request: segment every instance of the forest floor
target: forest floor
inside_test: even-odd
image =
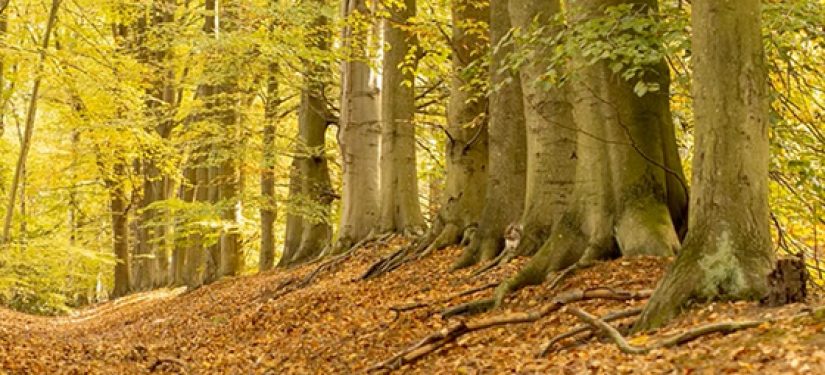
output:
[[[414,302],[439,301],[452,294],[500,280],[516,271],[525,260],[520,260],[470,279],[471,270],[447,272],[461,250],[453,247],[405,265],[391,273],[368,281],[357,280],[370,264],[393,249],[370,247],[356,251],[351,258],[319,276],[309,285],[286,294],[281,293],[313,271],[317,265],[229,279],[186,293],[176,289],[143,293],[85,309],[67,317],[35,317],[0,309],[0,373],[104,373],[108,374],[175,373],[203,373],[340,374],[361,373],[448,324],[438,314],[443,308],[492,294],[490,289],[406,312],[395,313],[391,308]],[[711,322],[771,318],[773,322],[727,335],[713,334],[670,349],[657,349],[643,355],[623,354],[611,341],[594,339],[581,343],[562,342],[557,350],[539,359],[535,354],[547,340],[580,324],[575,317],[560,310],[533,323],[513,324],[471,333],[413,363],[402,366],[397,373],[439,374],[564,373],[825,373],[825,317],[822,313],[795,317],[806,308],[825,304],[825,299],[817,289],[807,305],[797,304],[768,309],[752,303],[719,303],[697,306],[656,333],[630,337],[631,343],[641,346],[670,334]],[[635,290],[652,289],[667,267],[668,259],[637,258],[601,263],[568,276],[552,291],[545,285],[528,288],[514,295],[502,308],[465,319],[469,322],[513,312],[535,310],[566,290],[607,287]],[[598,317],[615,310],[642,305],[645,301],[592,300],[573,304]]]

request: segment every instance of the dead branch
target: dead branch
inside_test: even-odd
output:
[[[536,357],[546,357],[555,344],[564,340],[586,332],[592,332],[593,328],[589,323],[575,327],[571,330],[553,337],[546,343],[542,347]],[[614,312],[608,314],[600,319],[605,322],[610,322],[639,315],[642,312],[643,308],[633,308]]]
[[[632,300],[649,298],[653,291],[648,290],[640,291],[626,291],[607,288],[584,290],[574,290],[561,294],[539,309],[525,312],[506,314],[473,322],[467,322],[459,321],[426,337],[417,343],[401,351],[387,360],[373,366],[369,371],[388,370],[396,369],[405,364],[413,362],[469,333],[504,325],[534,322],[560,309],[569,303],[593,299]]]

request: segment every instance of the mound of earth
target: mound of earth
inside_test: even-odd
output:
[[[229,279],[189,292],[168,290],[139,294],[86,309],[68,317],[45,318],[0,310],[0,373],[198,373],[339,374],[362,373],[451,323],[438,315],[444,308],[492,294],[488,286],[515,272],[525,260],[518,260],[474,278],[471,270],[448,272],[449,267],[461,251],[451,247],[374,279],[359,281],[359,276],[374,262],[403,244],[396,240],[388,246],[361,248],[344,261],[320,272],[306,287],[300,282],[318,268],[318,264]],[[825,373],[825,313],[800,314],[824,303],[822,294],[815,290],[808,303],[767,309],[754,303],[719,303],[697,306],[659,331],[628,338],[633,345],[644,345],[665,336],[712,322],[772,319],[758,327],[725,335],[711,334],[673,348],[653,350],[643,355],[623,354],[613,342],[599,337],[557,343],[548,355],[537,358],[537,352],[549,339],[581,324],[575,317],[560,310],[532,323],[506,325],[467,334],[414,362],[399,367],[397,373],[433,374],[438,373],[484,374],[517,373],[655,373],[672,372]],[[503,307],[477,316],[452,318],[470,322],[520,311],[533,311],[569,289],[608,288],[638,291],[654,288],[670,260],[653,258],[633,258],[601,263],[568,276],[551,290],[547,285],[528,288],[514,295]],[[572,304],[596,316],[643,305],[644,301],[589,300]],[[397,311],[418,302],[422,306],[404,311]],[[480,290],[463,296],[459,293],[475,288]]]

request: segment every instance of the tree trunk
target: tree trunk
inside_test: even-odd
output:
[[[477,67],[489,48],[488,42],[474,30],[478,22],[486,22],[490,18],[489,9],[486,4],[462,0],[455,0],[452,8],[453,28],[452,48],[453,47],[451,90],[447,111],[448,123],[447,129],[448,141],[446,156],[446,177],[443,203],[431,230],[431,240],[425,252],[459,243],[467,228],[476,225],[483,208],[486,189],[488,144],[487,127],[487,111],[488,101],[483,94],[485,87],[465,87],[480,75],[487,75],[486,71],[479,71]]]
[[[402,4],[388,5],[389,17],[383,21],[384,43],[390,47],[384,51],[382,78],[381,115],[382,116],[380,205],[381,211],[379,231],[388,232],[414,234],[422,232],[425,225],[419,202],[414,118],[415,110],[415,93],[413,67],[405,63],[407,55],[411,47],[417,44],[415,36],[404,29],[403,25],[416,14],[416,0],[405,0]]]
[[[261,238],[259,264],[259,272],[268,271],[274,267],[275,241],[274,226],[277,215],[277,203],[275,195],[275,169],[277,152],[276,147],[276,134],[278,118],[279,96],[277,76],[278,68],[277,63],[271,63],[267,86],[267,99],[265,111],[265,124],[263,130],[263,158],[261,170],[261,189],[262,203],[260,211],[261,219]]]
[[[631,256],[644,255],[671,256],[678,250],[680,244],[673,218],[684,215],[684,203],[678,200],[688,194],[680,163],[667,157],[676,154],[673,126],[669,109],[669,71],[663,61],[648,67],[651,72],[640,79],[658,84],[659,90],[639,96],[634,92],[635,80],[627,81],[608,67],[610,61],[605,59],[590,63],[577,56],[573,64],[578,64],[577,80],[571,83],[574,93],[573,115],[577,126],[576,173],[574,192],[570,206],[554,224],[552,235],[520,273],[500,286],[497,292],[498,302],[506,294],[525,285],[541,283],[548,272],[558,271],[576,263],[604,259],[620,255]],[[605,7],[629,4],[638,10],[635,14],[642,16],[658,7],[654,0],[578,0],[570,3],[572,22],[583,22],[603,17]],[[680,189],[670,189],[668,174],[673,175],[673,181],[682,181]]]
[[[10,93],[6,93],[6,85],[4,73],[5,71],[5,62],[4,56],[0,56],[0,138],[3,137],[5,129],[5,110]],[[8,8],[8,0],[0,0],[0,41],[4,40],[7,30],[7,20],[6,11]]]
[[[541,57],[550,55],[550,48],[525,45],[517,45],[521,53],[532,52],[531,56],[519,70],[522,83],[524,108],[527,127],[527,182],[524,211],[520,222],[523,234],[515,253],[521,255],[533,255],[549,237],[551,230],[568,206],[572,194],[576,160],[576,131],[569,96],[569,86],[544,88],[540,83],[549,68],[547,60]],[[544,1],[514,0],[509,3],[510,18],[514,26],[523,32],[529,31],[534,20],[545,27],[543,37],[549,39],[556,35],[558,28],[551,27],[554,17],[562,10],[559,0]]]
[[[9,193],[8,203],[6,211],[2,237],[0,237],[0,245],[6,244],[11,241],[11,230],[15,205],[21,178],[24,170],[31,144],[31,140],[37,113],[40,88],[45,67],[46,51],[48,49],[52,32],[53,31],[61,1],[59,0],[53,0],[50,10],[49,16],[41,45],[42,49],[40,53],[38,61],[37,74],[32,87],[26,118],[23,138],[21,144],[21,148]]]
[[[523,210],[526,189],[527,155],[525,119],[520,78],[506,68],[503,60],[513,51],[512,45],[498,45],[511,31],[507,0],[490,0],[490,27],[491,45],[500,47],[494,49],[489,69],[492,90],[489,101],[488,152],[488,169],[486,196],[478,229],[469,246],[465,248],[462,258],[457,262],[456,267],[465,267],[481,261],[489,261],[496,257],[504,247],[504,233],[507,226],[518,222]]]
[[[344,27],[343,38],[345,49],[352,49],[342,68],[342,83],[341,112],[338,139],[343,165],[343,175],[342,210],[337,243],[334,247],[334,252],[345,250],[355,243],[368,236],[378,223],[379,215],[379,147],[380,137],[379,100],[380,94],[375,75],[369,64],[370,55],[368,50],[371,28],[360,26],[365,22],[351,22]],[[342,6],[344,16],[354,20],[368,17],[369,11],[364,0],[345,0]]]
[[[641,330],[658,327],[676,315],[687,302],[721,299],[760,299],[767,290],[767,277],[774,265],[769,226],[768,189],[769,129],[767,81],[760,27],[760,2],[756,0],[695,0],[692,10],[694,65],[694,101],[696,150],[693,162],[693,192],[690,202],[689,229],[682,252],[651,298],[635,328]]]
[[[114,285],[111,297],[116,298],[124,296],[129,293],[131,284],[130,275],[129,243],[128,222],[128,205],[125,193],[123,189],[122,183],[112,180],[107,180],[106,184],[109,191],[110,207],[111,212],[113,248],[116,262],[114,270]],[[121,163],[116,163],[113,172],[113,176],[123,176],[125,173],[125,166]]]
[[[301,160],[298,156],[299,148],[296,144],[290,170],[289,189],[288,204],[284,245],[281,257],[278,263],[278,267],[285,267],[290,266],[293,258],[300,248],[305,223],[302,215],[297,212],[297,202],[302,198],[303,180],[303,176],[301,176]]]

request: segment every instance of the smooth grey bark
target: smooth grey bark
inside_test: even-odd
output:
[[[379,216],[379,157],[380,125],[379,110],[380,91],[377,85],[377,78],[369,64],[369,52],[367,48],[371,35],[371,28],[355,27],[350,23],[344,27],[342,38],[345,48],[350,54],[342,64],[341,109],[338,139],[343,167],[342,211],[338,231],[337,242],[333,247],[333,253],[345,250],[371,233],[377,227]],[[342,16],[354,19],[367,16],[370,12],[364,0],[346,0],[342,2]]]
[[[490,33],[491,45],[499,46],[492,51],[489,73],[492,90],[489,97],[488,152],[488,169],[486,195],[477,232],[456,264],[456,268],[465,267],[481,261],[492,261],[504,247],[504,233],[507,226],[518,222],[523,210],[526,188],[527,160],[527,144],[524,109],[522,99],[522,90],[520,77],[505,66],[504,59],[513,52],[512,44],[499,44],[511,31],[507,0],[490,0]]]
[[[689,230],[681,253],[650,299],[634,329],[641,330],[655,328],[675,317],[687,302],[725,299],[760,299],[767,290],[768,275],[774,267],[775,257],[771,247],[768,198],[769,130],[767,75],[760,28],[760,0],[695,0],[692,9],[694,76],[693,84],[696,152],[693,161],[692,193],[690,201]]]
[[[279,97],[279,90],[277,77],[278,67],[277,63],[271,63],[267,86],[267,100],[265,110],[265,121],[262,140],[263,154],[260,181],[261,186],[262,206],[260,210],[261,220],[261,237],[258,269],[261,272],[273,269],[275,256],[275,239],[274,226],[277,215],[277,203],[275,195],[275,171],[277,150],[276,149],[276,136],[278,117]]]
[[[418,185],[414,115],[415,107],[414,65],[405,64],[411,47],[416,45],[417,41],[414,35],[405,31],[404,26],[408,20],[416,15],[416,0],[404,0],[402,4],[393,4],[387,5],[389,17],[383,21],[384,44],[388,46],[384,51],[382,75],[381,114],[381,171],[379,231],[412,234],[424,232],[425,224],[420,205]]]
[[[636,81],[628,81],[611,71],[606,60],[589,63],[575,57],[578,69],[571,87],[574,91],[573,113],[577,131],[576,176],[571,204],[554,225],[551,236],[519,274],[503,283],[496,292],[498,304],[511,291],[524,286],[542,282],[548,273],[560,270],[579,262],[583,263],[622,255],[627,256],[647,255],[671,256],[679,249],[680,244],[673,218],[684,214],[685,210],[677,211],[670,207],[683,208],[687,190],[679,160],[670,160],[665,156],[675,154],[675,139],[671,139],[673,125],[669,108],[669,72],[663,61],[649,68],[652,72],[641,78],[648,82],[656,82],[661,89],[639,97],[633,91]],[[605,7],[629,4],[643,13],[658,8],[653,0],[576,0],[569,3],[572,22],[576,23],[604,16]],[[682,183],[681,190],[668,188],[668,173]],[[668,196],[673,191],[680,196]]]
[[[48,20],[44,33],[38,60],[37,75],[34,80],[29,100],[21,148],[15,169],[11,186],[9,190],[9,195],[2,235],[0,238],[0,245],[8,244],[11,240],[11,230],[15,205],[22,174],[25,169],[28,155],[31,145],[31,140],[37,113],[40,88],[42,80],[42,73],[45,68],[46,49],[48,48],[53,30],[57,19],[57,15],[61,1],[59,0],[53,0],[50,9]]]
[[[549,46],[516,45],[520,53],[526,53],[530,56],[519,69],[522,84],[524,108],[527,130],[527,173],[524,211],[520,221],[523,231],[521,240],[513,255],[533,255],[549,237],[552,228],[567,208],[572,195],[576,163],[576,131],[568,85],[557,87],[544,87],[541,83],[550,66],[546,56],[550,56]],[[542,37],[549,39],[559,32],[558,28],[551,26],[562,8],[558,0],[543,1],[521,0],[511,0],[509,4],[510,19],[515,27],[522,32],[530,32],[533,22],[544,27]]]
[[[488,145],[487,124],[487,113],[488,99],[483,95],[479,95],[480,87],[465,87],[474,74],[483,75],[488,73],[477,70],[478,63],[484,56],[489,47],[488,41],[476,32],[475,24],[489,20],[489,8],[486,4],[461,0],[455,0],[452,7],[453,33],[452,43],[453,53],[452,59],[453,71],[450,84],[450,97],[447,110],[448,124],[447,128],[448,142],[446,154],[446,178],[441,209],[433,223],[424,253],[462,242],[464,233],[468,227],[477,225],[483,207],[486,190]],[[476,71],[467,71],[475,67]]]

